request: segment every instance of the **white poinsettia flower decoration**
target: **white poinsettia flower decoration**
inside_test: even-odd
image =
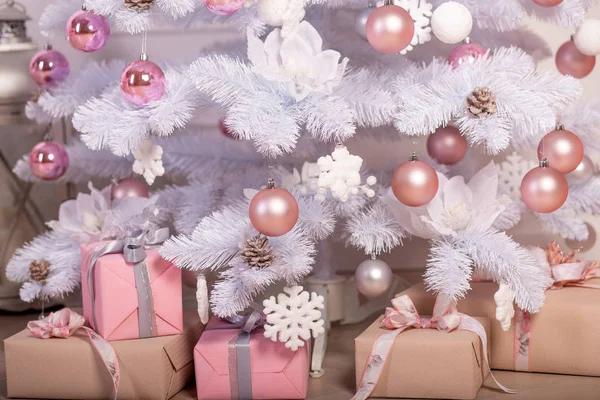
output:
[[[282,177],[282,186],[289,191],[295,188],[299,188],[301,194],[305,195],[309,194],[313,194],[317,192],[319,188],[318,184],[319,176],[321,172],[319,165],[315,163],[304,162],[300,173],[295,167],[292,172]]]
[[[494,162],[479,171],[467,184],[462,176],[456,176],[449,179],[438,172],[439,184],[438,192],[430,203],[421,207],[409,207],[399,202],[391,191],[383,198],[403,228],[413,235],[427,239],[435,239],[445,236],[455,236],[469,228],[484,230],[491,228],[498,217],[512,201],[505,195],[498,196],[498,173]]]
[[[345,72],[348,61],[347,57],[341,60],[341,54],[333,50],[323,50],[323,40],[317,31],[310,23],[303,21],[284,38],[281,29],[274,29],[266,38],[264,42],[252,34],[248,33],[248,58],[253,63],[255,72],[272,81],[280,82],[286,86],[290,95],[294,97],[296,101],[301,101],[313,92],[322,92],[330,94],[334,88],[338,86]]]

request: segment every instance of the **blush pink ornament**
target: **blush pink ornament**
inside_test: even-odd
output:
[[[142,58],[129,64],[123,72],[120,79],[120,87],[123,95],[127,101],[138,106],[142,106],[153,101],[159,100],[164,94],[165,90],[165,75],[159,66],[152,62],[147,60],[144,54]]]
[[[564,204],[567,199],[569,190],[567,181],[563,174],[554,168],[548,166],[547,160],[542,160],[539,167],[537,167],[528,172],[523,179],[520,189],[522,201],[533,211],[539,213],[550,213],[556,211]]]
[[[572,172],[579,166],[583,159],[584,155],[584,149],[581,140],[571,131],[565,130],[560,127],[559,129],[551,132],[544,136],[538,147],[538,157],[541,161],[545,157],[551,166],[562,173],[567,174]]]
[[[385,5],[374,10],[368,18],[366,26],[366,34],[368,42],[378,51],[385,54],[391,54],[398,53],[403,50],[409,45],[413,38],[415,30],[414,22],[408,11],[399,6],[393,5]]]
[[[41,87],[45,89],[56,87],[57,85],[65,80],[69,74],[70,70],[69,62],[63,54],[47,46],[47,48],[37,53],[32,59],[29,66],[30,77]]]
[[[53,141],[44,141],[34,146],[29,155],[29,164],[31,172],[37,177],[43,180],[53,181],[63,176],[69,167],[69,157],[64,146],[61,143]]]
[[[581,79],[589,75],[594,69],[596,62],[596,56],[585,55],[578,50],[573,40],[569,40],[560,47],[556,54],[555,61],[559,72],[564,75],[570,75],[578,79]]]
[[[442,164],[449,165],[453,165],[461,161],[465,156],[468,149],[468,144],[466,139],[456,127],[450,126],[438,128],[433,134],[428,137],[427,144],[427,151],[430,157]]]
[[[75,13],[68,21],[66,27],[66,36],[71,45],[76,49],[85,52],[94,52],[104,47],[108,41],[110,34],[110,26],[106,18],[102,15],[95,14],[93,11],[81,10]]]
[[[127,178],[113,184],[111,190],[111,198],[113,201],[125,198],[132,197],[138,197],[149,198],[149,190],[146,184],[137,179],[133,178]]]
[[[215,14],[225,16],[229,16],[235,13],[241,9],[244,5],[246,0],[202,0],[207,9]]]
[[[456,68],[464,64],[473,64],[477,59],[486,55],[487,51],[484,47],[476,43],[469,42],[460,45],[453,49],[448,58],[448,61],[453,68]]]
[[[532,0],[533,2],[534,3],[542,7],[554,7],[562,3],[565,0]]]
[[[427,204],[436,196],[439,186],[439,180],[436,171],[427,163],[418,160],[417,156],[414,153],[410,160],[400,165],[395,171],[392,178],[392,190],[396,198],[402,203],[411,207],[419,207]]]
[[[274,182],[270,180],[267,188],[260,191],[253,197],[249,207],[249,212],[250,220],[253,226],[257,231],[266,236],[275,237],[281,236],[291,231],[298,221],[299,213],[298,203],[291,193],[284,189],[275,187]]]

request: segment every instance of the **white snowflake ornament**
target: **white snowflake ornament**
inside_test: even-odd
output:
[[[433,6],[425,0],[394,0],[394,4],[403,8],[409,12],[414,22],[415,29],[413,38],[408,46],[399,53],[404,55],[413,50],[415,46],[429,42],[432,38],[431,31],[430,20],[433,14],[432,10]],[[383,1],[377,1],[378,8],[386,3]]]
[[[264,311],[266,318],[266,322],[264,336],[270,340],[285,343],[285,346],[293,351],[297,351],[301,347],[305,346],[305,341],[311,339],[311,331],[313,339],[324,333],[324,323],[320,309],[324,309],[324,298],[315,293],[311,293],[304,291],[302,286],[284,287],[284,293],[280,293],[277,297],[277,299],[273,296],[263,301]]]
[[[162,161],[163,149],[161,146],[153,144],[149,139],[145,139],[137,150],[133,152],[135,159],[133,166],[133,172],[142,175],[148,184],[148,185],[152,185],[157,177],[164,175],[165,171]]]
[[[533,161],[525,159],[514,151],[511,155],[507,156],[506,160],[498,165],[498,183],[499,191],[513,199],[520,199],[520,186],[524,177],[529,171],[538,165]]]
[[[344,146],[338,146],[331,155],[319,158],[317,163],[321,172],[319,176],[318,183],[319,190],[318,195],[324,197],[327,188],[330,190],[333,197],[345,202],[349,199],[350,195],[357,195],[361,190],[369,197],[374,197],[376,192],[367,186],[373,186],[377,181],[375,177],[371,176],[367,179],[367,185],[361,185],[361,178],[360,171],[363,161],[361,157],[349,153],[348,149]]]

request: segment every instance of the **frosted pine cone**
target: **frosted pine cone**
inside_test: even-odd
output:
[[[485,87],[477,87],[474,91],[469,94],[466,101],[466,105],[469,112],[475,116],[482,117],[488,116],[497,113],[496,97],[489,88]]]
[[[259,235],[247,240],[241,254],[243,261],[250,267],[267,268],[271,266],[275,258],[274,249],[269,244],[268,238],[260,235]]]
[[[29,275],[31,280],[45,284],[49,274],[49,270],[50,264],[47,260],[41,260],[40,262],[34,261],[31,262],[29,268]]]
[[[154,4],[155,0],[124,0],[124,6],[130,9],[137,11],[146,11],[150,9]]]

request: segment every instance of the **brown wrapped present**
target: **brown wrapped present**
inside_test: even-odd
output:
[[[367,397],[402,398],[474,399],[489,371],[489,367],[485,363],[480,336],[475,332],[462,329],[460,324],[457,329],[446,332],[435,329],[400,329],[396,337],[386,322],[390,315],[388,310],[385,317],[378,318],[371,326],[355,339],[355,356],[357,391],[356,399],[363,399]],[[464,316],[470,320],[471,326],[476,324],[485,336],[489,336],[490,321],[486,318],[473,319]],[[428,325],[435,319],[418,318],[409,327],[440,328],[440,325]],[[387,354],[380,351],[382,343],[389,339],[394,340]],[[370,382],[375,382],[374,387],[368,388]],[[391,336],[382,340],[386,334]],[[369,370],[381,370],[374,373]],[[382,328],[382,321],[387,326]]]
[[[79,330],[67,339],[54,338],[41,339],[33,335],[26,329],[5,340],[4,344],[6,363],[8,397],[18,398],[71,399],[111,399],[115,396],[111,376],[84,329]],[[193,357],[193,349],[204,328],[200,323],[196,313],[185,313],[186,324],[183,334],[136,340],[118,341],[111,342],[118,358],[120,373],[120,384],[118,395],[119,400],[139,399],[152,400],[164,400],[169,399],[179,392],[191,381],[194,372]]]

